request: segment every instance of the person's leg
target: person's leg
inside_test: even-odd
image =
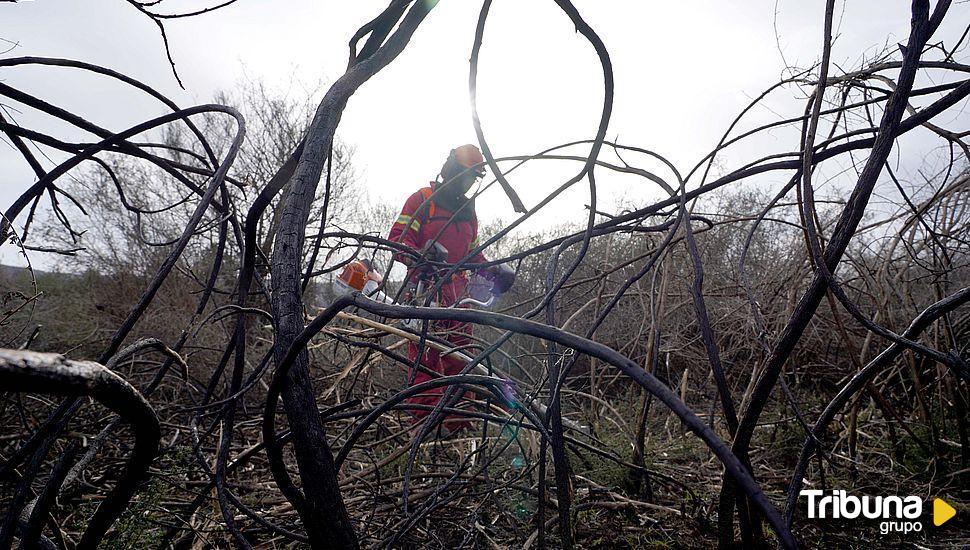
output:
[[[464,347],[471,344],[471,332],[472,328],[469,323],[449,323],[448,332],[446,338],[453,347]],[[466,366],[464,361],[452,354],[441,358],[442,367],[445,375],[459,375]],[[452,432],[468,428],[472,425],[471,420],[459,415],[450,415],[446,418],[445,425]],[[461,391],[456,396],[452,402],[452,407],[459,405],[461,397],[467,396],[467,392]],[[469,355],[468,349],[462,349],[463,354]]]
[[[423,405],[424,407],[413,409],[409,411],[417,422],[426,417],[430,412],[429,407],[436,406],[444,389],[439,387],[428,390],[404,400],[406,404]],[[422,364],[430,370],[443,374],[442,361],[437,351],[426,347],[426,351]],[[409,370],[409,377],[413,376],[414,385],[433,379],[433,375],[421,369],[415,369],[411,366]],[[413,365],[418,356],[418,345],[409,342],[408,349],[408,357]]]

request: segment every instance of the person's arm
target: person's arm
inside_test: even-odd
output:
[[[515,279],[515,273],[513,269],[505,264],[503,264],[476,271],[479,275],[492,282],[492,291],[495,295],[499,295],[503,294],[509,290],[513,284]],[[478,234],[478,225],[476,220],[474,224],[475,237],[469,247],[469,252],[480,246],[480,240]],[[488,261],[483,252],[478,252],[470,261],[470,263],[484,263]]]
[[[422,195],[419,191],[409,197],[405,203],[399,216],[392,225],[388,235],[388,240],[403,244],[417,251],[421,249],[420,236],[421,221],[417,215],[418,209],[423,201]],[[409,266],[413,264],[413,257],[397,251],[392,257],[397,261]]]
[[[474,256],[468,262],[474,264],[484,263],[488,261],[484,254],[480,251]],[[475,237],[469,246],[469,252],[477,248],[480,244],[480,240],[477,233],[477,225],[476,223],[475,231],[476,235]]]

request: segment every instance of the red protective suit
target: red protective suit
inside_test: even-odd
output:
[[[455,263],[465,257],[470,250],[478,246],[478,222],[473,210],[461,219],[451,220],[453,213],[440,204],[425,200],[433,193],[435,183],[414,193],[407,199],[400,215],[394,223],[389,233],[389,240],[404,244],[416,250],[421,250],[429,243],[438,242],[448,250],[446,262]],[[431,323],[430,330],[457,347],[471,344],[471,326],[467,323],[452,321],[436,321]],[[441,290],[435,299],[441,307],[451,306],[466,296],[468,279],[464,272],[459,272],[443,285]],[[444,375],[458,374],[465,366],[463,362],[453,357],[442,358],[438,351],[427,347],[421,363],[432,371]],[[447,387],[440,387],[411,398],[406,402],[433,406],[438,404]],[[453,416],[445,418],[444,425],[452,431],[468,427],[470,422]],[[417,384],[432,379],[432,375],[420,371],[409,373]],[[408,349],[409,358],[413,363],[418,357],[418,348],[416,344],[410,343]],[[413,410],[416,421],[428,416],[429,410]],[[474,263],[486,262],[485,257],[480,253],[470,261]],[[416,273],[409,272],[409,279],[416,279]],[[404,256],[396,256],[396,259],[403,260]]]

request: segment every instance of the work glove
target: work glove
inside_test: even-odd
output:
[[[423,259],[428,262],[446,262],[448,257],[448,250],[441,243],[432,241],[426,244],[420,251]]]
[[[408,267],[412,267],[419,264],[429,262],[443,262],[447,261],[448,251],[444,246],[437,242],[429,242],[418,251],[418,256],[416,257],[409,254],[399,253],[395,256],[395,260],[399,261]]]
[[[420,258],[408,264],[418,280],[428,280],[433,279],[437,269],[431,262],[443,263],[447,261],[448,255],[448,250],[444,246],[437,242],[428,242],[420,251]]]
[[[514,284],[516,274],[512,267],[505,264],[491,267],[486,270],[486,277],[490,279],[493,285],[492,289],[492,293],[498,296],[506,293]]]

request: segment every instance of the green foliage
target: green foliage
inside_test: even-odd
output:
[[[103,543],[104,547],[119,550],[138,550],[152,547],[157,544],[159,533],[159,527],[158,523],[162,518],[162,514],[157,513],[165,495],[165,485],[157,478],[153,478],[140,492],[136,498],[115,525],[113,530]]]

